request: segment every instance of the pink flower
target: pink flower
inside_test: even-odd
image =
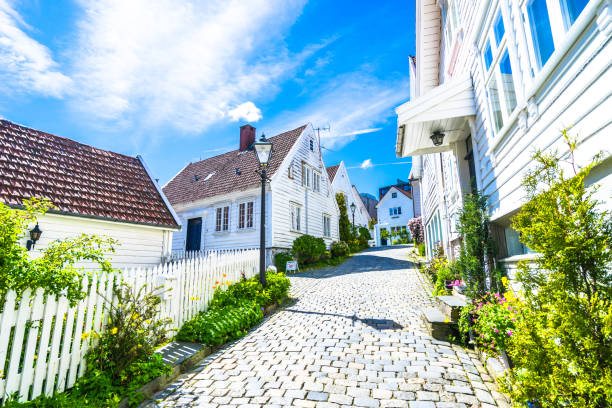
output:
[[[508,330],[507,334],[509,335],[507,336],[512,336],[513,334],[514,333],[510,330]]]
[[[516,322],[516,319],[514,318],[510,319],[514,322]]]
[[[495,328],[495,330],[494,328],[495,333],[499,333],[499,330]]]

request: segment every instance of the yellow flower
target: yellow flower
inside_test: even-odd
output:
[[[150,318],[149,320],[148,318],[145,322],[145,323],[150,324],[151,322]]]
[[[225,272],[222,276],[225,278],[226,276]]]
[[[143,346],[140,344],[138,344],[138,348],[141,348]]]
[[[81,337],[81,339],[85,340],[86,339],[89,337],[90,333],[83,333]]]
[[[501,281],[502,281],[503,286],[506,288],[508,288],[509,281],[507,277],[502,277]]]
[[[115,327],[110,330],[110,334],[114,335],[118,332],[118,328],[116,327]]]
[[[447,318],[445,318],[444,321],[444,323],[448,323],[451,321]]]

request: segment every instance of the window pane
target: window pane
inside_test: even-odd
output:
[[[533,40],[534,42],[534,48],[540,66],[544,65],[554,51],[554,44],[546,0],[531,0],[527,7]]]
[[[242,202],[239,206],[239,228],[241,229],[245,227],[245,204],[243,203]]]
[[[500,70],[502,79],[502,83],[504,94],[504,98],[506,105],[507,111],[507,115],[510,115],[514,110],[517,104],[516,99],[515,91],[512,74],[511,66],[509,56],[507,48],[504,52],[500,61]]]
[[[253,202],[249,202],[247,206],[247,228],[252,228],[253,226]]]
[[[484,55],[484,58],[486,69],[488,72],[490,68],[493,60],[491,46],[489,41],[487,41],[487,44]]]
[[[576,20],[580,14],[586,6],[589,0],[563,0],[562,3],[564,9],[564,13],[566,21],[566,28],[570,29],[569,28]]]
[[[498,12],[498,15],[495,21],[494,26],[494,32],[496,40],[498,47],[505,33],[505,30],[501,12]]]
[[[499,90],[495,76],[493,76],[490,81],[488,87],[488,92],[491,105],[493,119],[494,119],[495,130],[499,131],[503,125],[503,121],[499,96]]]

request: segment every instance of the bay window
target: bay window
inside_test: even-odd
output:
[[[486,86],[490,108],[491,116],[495,132],[499,131],[517,106],[516,96],[511,64],[508,48],[508,43],[506,31],[502,15],[499,9],[491,27],[487,33],[483,54],[483,58],[485,69]]]
[[[526,31],[530,39],[530,45],[532,57],[532,65],[538,69],[541,69],[564,40],[567,32],[575,22],[588,3],[588,0],[528,0],[525,4],[523,11],[526,14],[529,27]]]

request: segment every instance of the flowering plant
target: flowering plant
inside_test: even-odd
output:
[[[476,335],[475,338],[476,343],[482,346],[488,352],[500,352],[506,349],[509,341],[516,331],[517,322],[520,317],[521,300],[513,291],[508,291],[504,294],[494,293],[487,293],[480,298],[474,301],[472,312],[473,329]],[[508,282],[507,278],[502,278],[503,283],[507,288]]]

